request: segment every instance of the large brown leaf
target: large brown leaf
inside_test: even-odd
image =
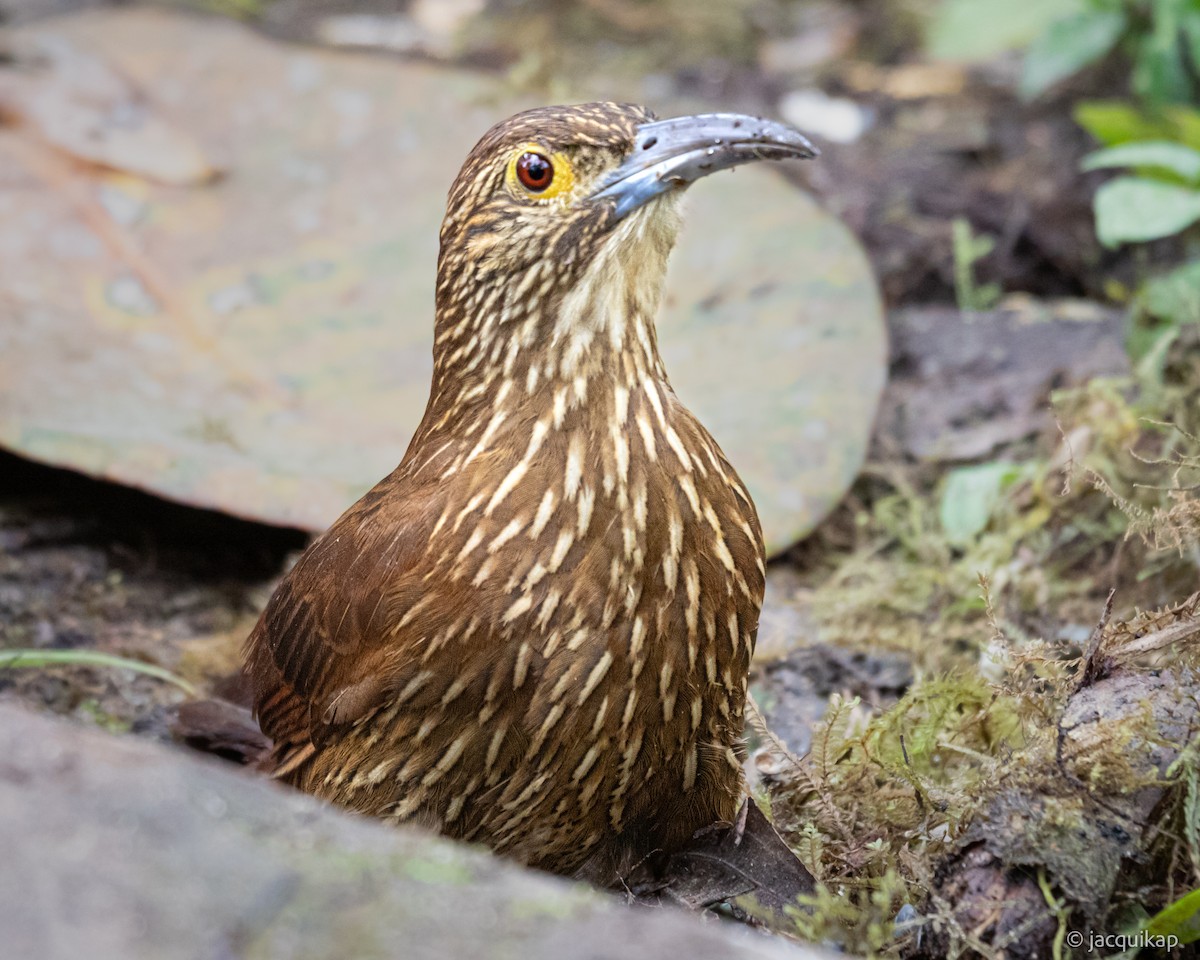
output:
[[[138,100],[170,143],[180,132],[223,177],[208,185],[169,186],[117,158],[97,160],[46,137],[46,116],[10,108],[0,132],[0,443],[27,456],[151,490],[168,497],[274,523],[320,529],[398,461],[424,406],[428,385],[436,240],[446,188],[471,144],[490,124],[526,104],[491,99],[498,84],[486,75],[280,44],[230,23],[150,10],[109,10],[51,22],[23,32],[18,48],[52,40],[58,66],[19,65],[26,99],[41,68],[45,84],[63,83],[53,75],[71,49],[123,80],[112,88]],[[745,478],[759,506],[773,551],[807,532],[841,495],[860,466],[884,373],[885,348],[877,296],[867,263],[846,230],[771,170],[752,169],[707,180],[694,190],[684,237],[673,262],[660,340],[677,390],[710,427]],[[109,98],[104,116],[123,113]]]

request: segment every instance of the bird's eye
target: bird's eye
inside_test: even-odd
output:
[[[516,169],[517,178],[524,187],[531,192],[540,193],[546,190],[551,184],[554,178],[554,168],[549,158],[542,154],[530,150],[521,155],[517,162]]]
[[[572,159],[564,152],[552,152],[540,143],[535,141],[515,146],[509,157],[506,172],[506,184],[510,194],[518,200],[538,206],[544,205],[549,201],[569,200],[573,195],[575,180]]]

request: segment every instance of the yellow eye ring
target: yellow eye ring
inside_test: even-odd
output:
[[[569,194],[575,186],[572,166],[568,158],[560,152],[547,151],[541,144],[529,143],[516,148],[508,164],[507,179],[510,189],[519,196],[541,201],[549,200]]]

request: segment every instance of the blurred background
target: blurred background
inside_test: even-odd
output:
[[[1014,755],[1040,770],[1045,732],[1071,708],[1074,685],[1105,645],[1139,642],[1130,703],[1151,697],[1137,685],[1155,669],[1175,679],[1153,697],[1195,704],[1191,662],[1200,574],[1200,0],[363,0],[203,0],[145,5],[101,0],[0,0],[0,701],[167,743],[179,703],[213,694],[240,703],[239,648],[276,581],[304,544],[398,461],[427,398],[436,240],[446,189],[475,139],[493,123],[529,105],[595,99],[640,101],[660,115],[731,110],[786,119],[821,146],[819,160],[711,178],[693,190],[660,329],[671,379],[726,449],[759,503],[773,559],[752,688],[769,730],[752,731],[751,782],[823,890],[799,933],[865,954],[944,949],[894,926],[936,915],[938,898],[962,899],[953,866],[964,836],[988,834],[997,863],[1021,863],[1050,884],[1022,938],[1069,916],[1124,930],[1168,930],[1160,914],[1200,881],[1193,722],[1137,736],[1174,745],[1154,769],[1177,785],[1121,821],[1142,874],[1119,882],[1075,850],[1053,862],[1006,845],[978,824],[1004,788],[1049,804],[1050,780],[1006,781]],[[993,947],[1020,924],[988,926]],[[1114,750],[1134,733],[1100,736]]]

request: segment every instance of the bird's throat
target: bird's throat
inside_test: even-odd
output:
[[[556,264],[537,263],[522,274],[479,288],[468,298],[440,291],[430,402],[414,443],[437,448],[452,438],[455,446],[487,443],[503,421],[525,422],[550,410],[548,428],[560,427],[569,415],[577,423],[591,411],[608,422],[614,394],[637,392],[649,384],[669,389],[666,372],[658,352],[655,321],[661,300],[668,259],[678,227],[673,203],[660,210],[653,207],[620,223],[566,287],[555,286]]]

